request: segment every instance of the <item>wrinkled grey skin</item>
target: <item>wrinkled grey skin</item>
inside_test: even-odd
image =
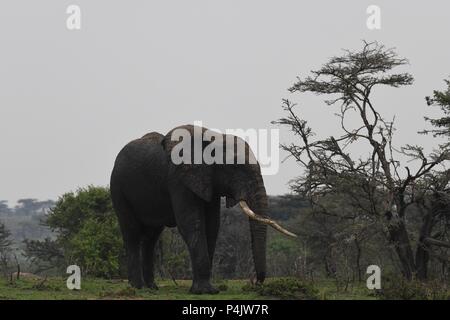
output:
[[[154,255],[155,245],[164,227],[173,227],[177,226],[189,250],[193,273],[193,282],[190,292],[198,294],[219,292],[210,283],[212,262],[220,223],[220,197],[226,197],[228,207],[233,206],[240,200],[245,200],[253,211],[261,215],[267,215],[267,196],[260,170],[259,164],[186,164],[176,165],[171,162],[170,153],[177,141],[171,141],[171,131],[166,136],[152,132],[127,144],[117,156],[111,178],[111,192],[113,204],[118,218],[128,259],[128,278],[131,285],[137,288],[145,287],[156,288],[154,280]],[[266,225],[250,220],[251,243],[257,279],[260,283],[264,281],[266,272]],[[187,125],[178,128],[185,128],[192,132],[194,126]]]

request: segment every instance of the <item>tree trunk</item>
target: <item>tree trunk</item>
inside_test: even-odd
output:
[[[429,258],[429,244],[425,243],[425,239],[429,237],[431,233],[433,226],[433,216],[432,212],[427,212],[423,218],[423,223],[420,231],[419,238],[419,242],[417,246],[416,253],[416,260],[417,278],[421,280],[427,279],[428,264]]]
[[[360,263],[361,257],[361,248],[358,240],[355,238],[356,254],[356,268],[358,277],[358,281],[361,282],[362,280],[361,267]]]
[[[397,216],[388,216],[388,226],[389,238],[390,242],[394,245],[395,250],[400,261],[402,268],[402,272],[405,278],[409,280],[413,279],[416,270],[413,253],[410,240],[407,232],[405,223],[403,219]]]

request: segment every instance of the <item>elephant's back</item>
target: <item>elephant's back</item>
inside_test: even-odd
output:
[[[164,217],[167,217],[167,210],[171,210],[169,196],[167,190],[167,183],[168,163],[166,153],[161,144],[164,136],[156,132],[152,132],[138,139],[129,142],[119,153],[116,159],[111,177],[111,191],[113,202],[126,201],[132,208],[134,212],[142,222],[158,220],[158,215],[164,211]]]
[[[146,176],[162,176],[167,170],[166,154],[161,144],[164,136],[156,132],[152,132],[130,142],[124,146],[117,156],[115,162],[112,177],[119,180],[128,179],[133,175]]]

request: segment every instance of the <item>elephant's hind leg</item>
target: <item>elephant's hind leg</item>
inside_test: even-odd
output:
[[[155,251],[155,247],[160,235],[164,228],[165,227],[150,227],[145,229],[143,237],[142,246],[142,265],[143,277],[145,285],[149,288],[154,289],[158,289],[155,283],[154,278],[154,269]]]
[[[142,237],[141,228],[134,218],[134,215],[131,209],[125,203],[123,200],[119,203],[115,202],[115,207],[118,214],[118,218],[123,238],[127,259],[128,280],[131,286],[138,288],[142,288],[143,286],[142,270],[141,247],[141,243]]]
[[[141,243],[141,235],[130,230],[123,232],[123,236],[127,258],[128,272],[128,278],[130,285],[138,289],[143,287],[141,255],[140,245]]]

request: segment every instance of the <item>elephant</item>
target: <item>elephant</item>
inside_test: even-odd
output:
[[[110,185],[111,197],[122,235],[127,258],[128,280],[131,286],[138,288],[146,287],[157,289],[154,277],[154,258],[155,246],[161,233],[165,227],[177,227],[188,249],[191,260],[193,277],[190,292],[196,294],[214,294],[219,292],[210,282],[213,258],[220,222],[221,197],[225,197],[227,208],[239,204],[245,214],[249,216],[251,246],[257,282],[263,283],[266,276],[266,233],[267,224],[288,235],[295,236],[267,216],[268,200],[259,163],[250,161],[251,150],[248,144],[241,139],[231,135],[233,150],[223,152],[223,159],[231,155],[235,160],[237,155],[233,148],[240,141],[245,147],[246,154],[244,163],[207,163],[203,160],[199,163],[187,161],[178,164],[173,161],[173,152],[182,141],[173,139],[173,133],[177,130],[186,130],[190,135],[185,142],[193,142],[190,149],[183,150],[187,155],[194,150],[196,130],[204,134],[209,129],[192,125],[184,125],[173,129],[165,136],[157,132],[152,132],[128,143],[117,155],[111,175]],[[204,151],[212,141],[201,141],[200,148]],[[230,141],[230,135],[220,134],[224,141]]]

